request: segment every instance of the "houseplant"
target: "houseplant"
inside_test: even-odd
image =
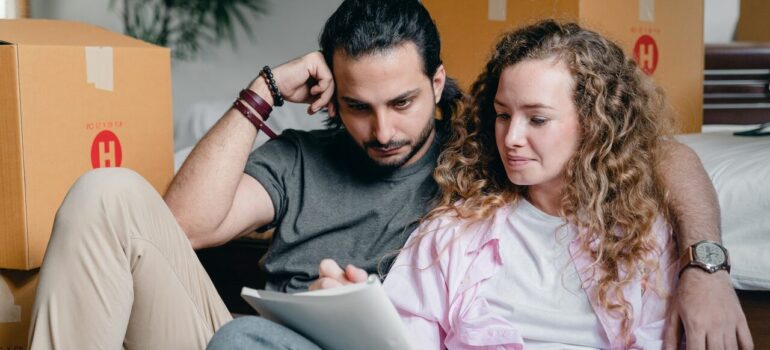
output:
[[[236,38],[236,28],[242,28],[249,38],[253,40],[250,22],[268,11],[267,0],[112,0],[111,6],[114,10],[118,1],[122,4],[121,13],[125,34],[151,43],[170,48],[174,59],[187,60],[193,59],[207,45],[218,45],[223,42],[229,42],[233,47],[237,47]]]

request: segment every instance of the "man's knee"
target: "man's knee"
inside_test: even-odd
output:
[[[148,191],[155,192],[151,185],[140,175],[134,171],[126,168],[103,168],[89,171],[82,175],[73,185],[68,192],[61,206],[57,215],[68,215],[70,211],[78,212],[82,213],[85,210],[95,210],[104,205],[105,199],[118,198],[130,198],[131,196],[142,195]]]
[[[55,241],[57,236],[64,234],[67,241],[76,242],[75,235],[90,237],[95,233],[108,234],[107,230],[94,230],[93,227],[102,227],[98,223],[114,223],[119,216],[131,213],[134,209],[146,207],[147,199],[156,196],[158,201],[162,201],[153,187],[137,173],[129,169],[121,168],[110,168],[89,171],[80,177],[70,189],[56,213],[51,240]]]
[[[222,327],[215,333],[210,342],[207,349],[213,350],[224,349],[298,349],[320,349],[319,347],[297,333],[283,326],[260,317],[252,316],[243,316],[235,319],[229,322]]]
[[[148,182],[140,175],[131,169],[125,168],[103,168],[89,171],[78,178],[71,188],[70,193],[76,193],[85,192],[88,194],[106,194],[126,192],[149,186]]]

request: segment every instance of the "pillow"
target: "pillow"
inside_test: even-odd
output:
[[[701,134],[678,135],[676,139],[692,148],[699,156],[717,191],[721,210],[722,230],[722,239],[725,246],[729,250],[732,267],[731,274],[734,286],[739,289],[750,290],[770,290],[770,225],[770,137],[743,137],[733,136],[731,131],[717,131]]]
[[[751,124],[703,124],[701,130],[702,128],[701,132],[705,133],[716,132],[728,132],[745,131],[757,128],[759,125]]]

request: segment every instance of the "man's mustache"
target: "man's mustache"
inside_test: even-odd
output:
[[[364,148],[377,148],[392,149],[401,147],[409,144],[410,142],[407,140],[396,140],[390,141],[384,145],[376,140],[371,140],[364,143]]]

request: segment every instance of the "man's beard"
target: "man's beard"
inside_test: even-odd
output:
[[[370,156],[369,159],[371,159],[373,163],[383,170],[392,171],[401,167],[414,157],[423,147],[429,138],[435,127],[435,122],[434,118],[430,118],[428,122],[425,126],[412,146],[410,151],[404,156],[397,159],[388,161],[375,159]],[[384,144],[379,143],[377,140],[371,140],[363,143],[364,150],[374,147],[377,148],[387,148],[385,149],[396,148],[412,144],[409,140],[394,140]]]

